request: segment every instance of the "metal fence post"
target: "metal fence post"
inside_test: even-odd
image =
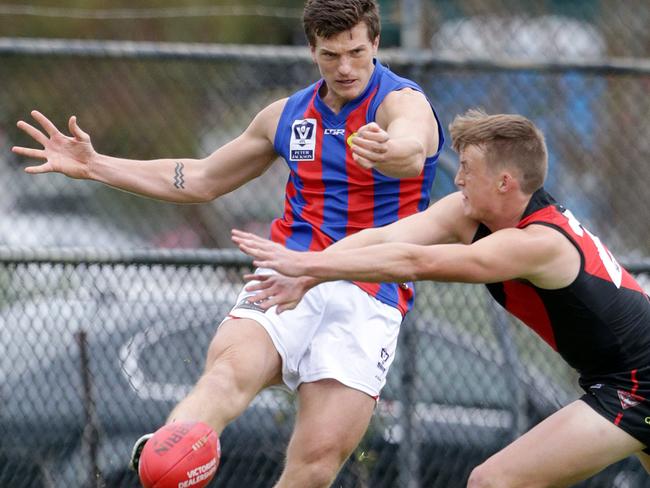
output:
[[[511,402],[512,424],[513,431],[510,439],[513,440],[525,432],[527,425],[527,420],[525,404],[526,402],[525,396],[518,380],[517,371],[520,371],[522,367],[517,348],[510,326],[508,317],[505,311],[496,302],[492,302],[490,307],[491,323],[498,343],[503,354],[504,376],[508,390],[511,392],[514,401]]]
[[[79,347],[80,357],[80,370],[82,381],[83,398],[82,396],[85,424],[82,439],[90,458],[87,487],[100,487],[102,484],[102,477],[99,469],[98,456],[99,432],[94,399],[92,389],[93,389],[88,354],[87,334],[85,330],[81,329],[75,333],[75,338]]]
[[[402,48],[409,50],[420,50],[422,41],[422,21],[423,9],[421,0],[401,0],[400,11],[401,9],[400,43]]]
[[[402,388],[402,408],[400,420],[400,424],[403,435],[398,447],[399,471],[398,483],[401,488],[419,488],[420,456],[420,445],[417,424],[417,387],[416,383],[417,373],[417,336],[416,332],[417,322],[414,318],[415,312],[410,312],[403,322],[401,331],[403,344],[401,350],[403,367],[401,380]]]

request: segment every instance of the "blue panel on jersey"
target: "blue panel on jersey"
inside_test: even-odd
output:
[[[329,136],[324,136],[322,151],[328,157],[323,157],[323,180],[325,185],[323,219],[324,222],[323,227],[327,235],[328,235],[336,241],[344,237],[347,224],[348,192],[348,182],[341,179],[341,169],[332,167],[325,162],[329,160],[342,161],[346,161],[346,152],[345,135],[341,136]],[[327,224],[335,224],[335,227]]]

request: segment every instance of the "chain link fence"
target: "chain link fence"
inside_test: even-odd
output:
[[[135,158],[202,157],[239,134],[261,108],[319,77],[305,48],[0,38],[0,210],[0,342],[3,352],[0,361],[0,487],[137,487],[126,465],[134,439],[159,425],[200,374],[205,351],[217,324],[233,304],[249,261],[227,249],[232,226],[266,235],[271,220],[281,214],[287,171],[281,160],[259,179],[209,204],[182,206],[142,199],[95,183],[70,180],[58,175],[28,176],[21,170],[28,162],[12,155],[11,146],[32,144],[14,125],[36,107],[63,129],[73,113],[101,153]],[[477,105],[491,112],[516,112],[529,117],[545,132],[550,152],[549,190],[622,259],[640,263],[632,270],[650,292],[650,233],[645,208],[649,208],[650,100],[650,32],[646,27],[650,9],[645,2],[515,2],[479,0],[443,1],[424,3],[423,51],[383,50],[379,58],[399,74],[416,80],[432,100],[445,128],[455,115]],[[367,434],[333,486],[367,488],[463,487],[472,467],[579,394],[574,374],[536,336],[496,308],[481,286],[421,283],[416,306],[403,327],[397,358]],[[279,474],[295,411],[293,397],[280,389],[268,389],[223,435],[223,459],[214,487],[270,487]],[[579,486],[597,488],[645,488],[650,484],[635,459],[627,459]],[[456,156],[446,147],[433,189],[436,197],[452,191]],[[399,21],[389,2],[382,2],[393,26]]]
[[[28,176],[21,171],[28,162],[11,154],[10,145],[33,145],[15,126],[16,119],[30,119],[29,110],[39,108],[64,130],[69,114],[74,113],[101,153],[138,158],[204,156],[242,132],[258,110],[318,77],[304,49],[280,48],[233,48],[142,44],[0,40],[0,79],[4,88],[0,94],[0,162],[3,173],[0,206],[5,214],[0,227],[0,243],[8,245],[120,247],[229,247],[229,229],[237,227],[265,233],[270,221],[282,212],[286,167],[278,161],[267,174],[236,191],[207,205],[183,206],[154,202],[93,183],[72,181],[58,175]],[[437,108],[445,128],[455,115],[477,105],[491,112],[517,112],[532,118],[546,134],[550,153],[550,173],[547,187],[620,256],[641,257],[649,253],[650,227],[638,224],[650,202],[650,166],[646,162],[650,150],[649,99],[647,95],[650,70],[641,63],[620,61],[615,64],[552,62],[511,63],[498,60],[447,60],[424,54],[410,56],[388,50],[383,58],[397,72],[418,81]],[[448,163],[448,172],[441,172],[435,184],[436,196],[452,190],[455,155],[447,149],[441,158]]]
[[[15,488],[92,487],[136,487],[138,481],[126,466],[134,439],[160,425],[173,406],[187,394],[202,370],[205,351],[218,323],[234,303],[244,271],[250,271],[247,259],[232,251],[146,251],[136,252],[64,251],[1,251],[0,256],[0,344],[4,353],[0,356],[0,485]],[[542,341],[497,309],[481,286],[421,283],[417,307],[403,326],[396,360],[366,436],[346,464],[334,486],[350,488],[462,487],[474,466],[579,394],[574,375]],[[258,396],[248,410],[222,433],[223,458],[214,487],[270,487],[280,472],[295,413],[293,397],[283,389],[271,388]],[[579,486],[641,488],[650,484],[637,461],[629,458]],[[637,266],[638,276],[646,289],[650,288],[650,266]]]

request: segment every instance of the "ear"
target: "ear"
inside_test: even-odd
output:
[[[317,62],[316,57],[316,46],[310,44],[310,54],[313,62],[315,63]]]
[[[499,179],[497,188],[499,193],[506,193],[519,188],[519,184],[517,179],[513,177],[512,173],[506,172],[502,172]]]
[[[376,57],[377,55],[378,50],[380,41],[380,37],[378,34],[377,36],[374,41],[373,40],[372,47],[373,57]]]
[[[502,172],[500,176],[497,185],[497,191],[500,193],[508,193],[512,188],[513,179],[511,174],[506,172]]]

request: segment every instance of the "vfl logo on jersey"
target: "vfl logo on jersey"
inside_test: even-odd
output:
[[[293,121],[290,142],[290,161],[315,161],[316,131],[317,123],[316,119],[302,119]]]
[[[645,400],[644,398],[640,396],[633,393],[625,392],[626,391],[617,390],[618,396],[621,403],[622,408],[625,409],[631,408],[636,406]]]

